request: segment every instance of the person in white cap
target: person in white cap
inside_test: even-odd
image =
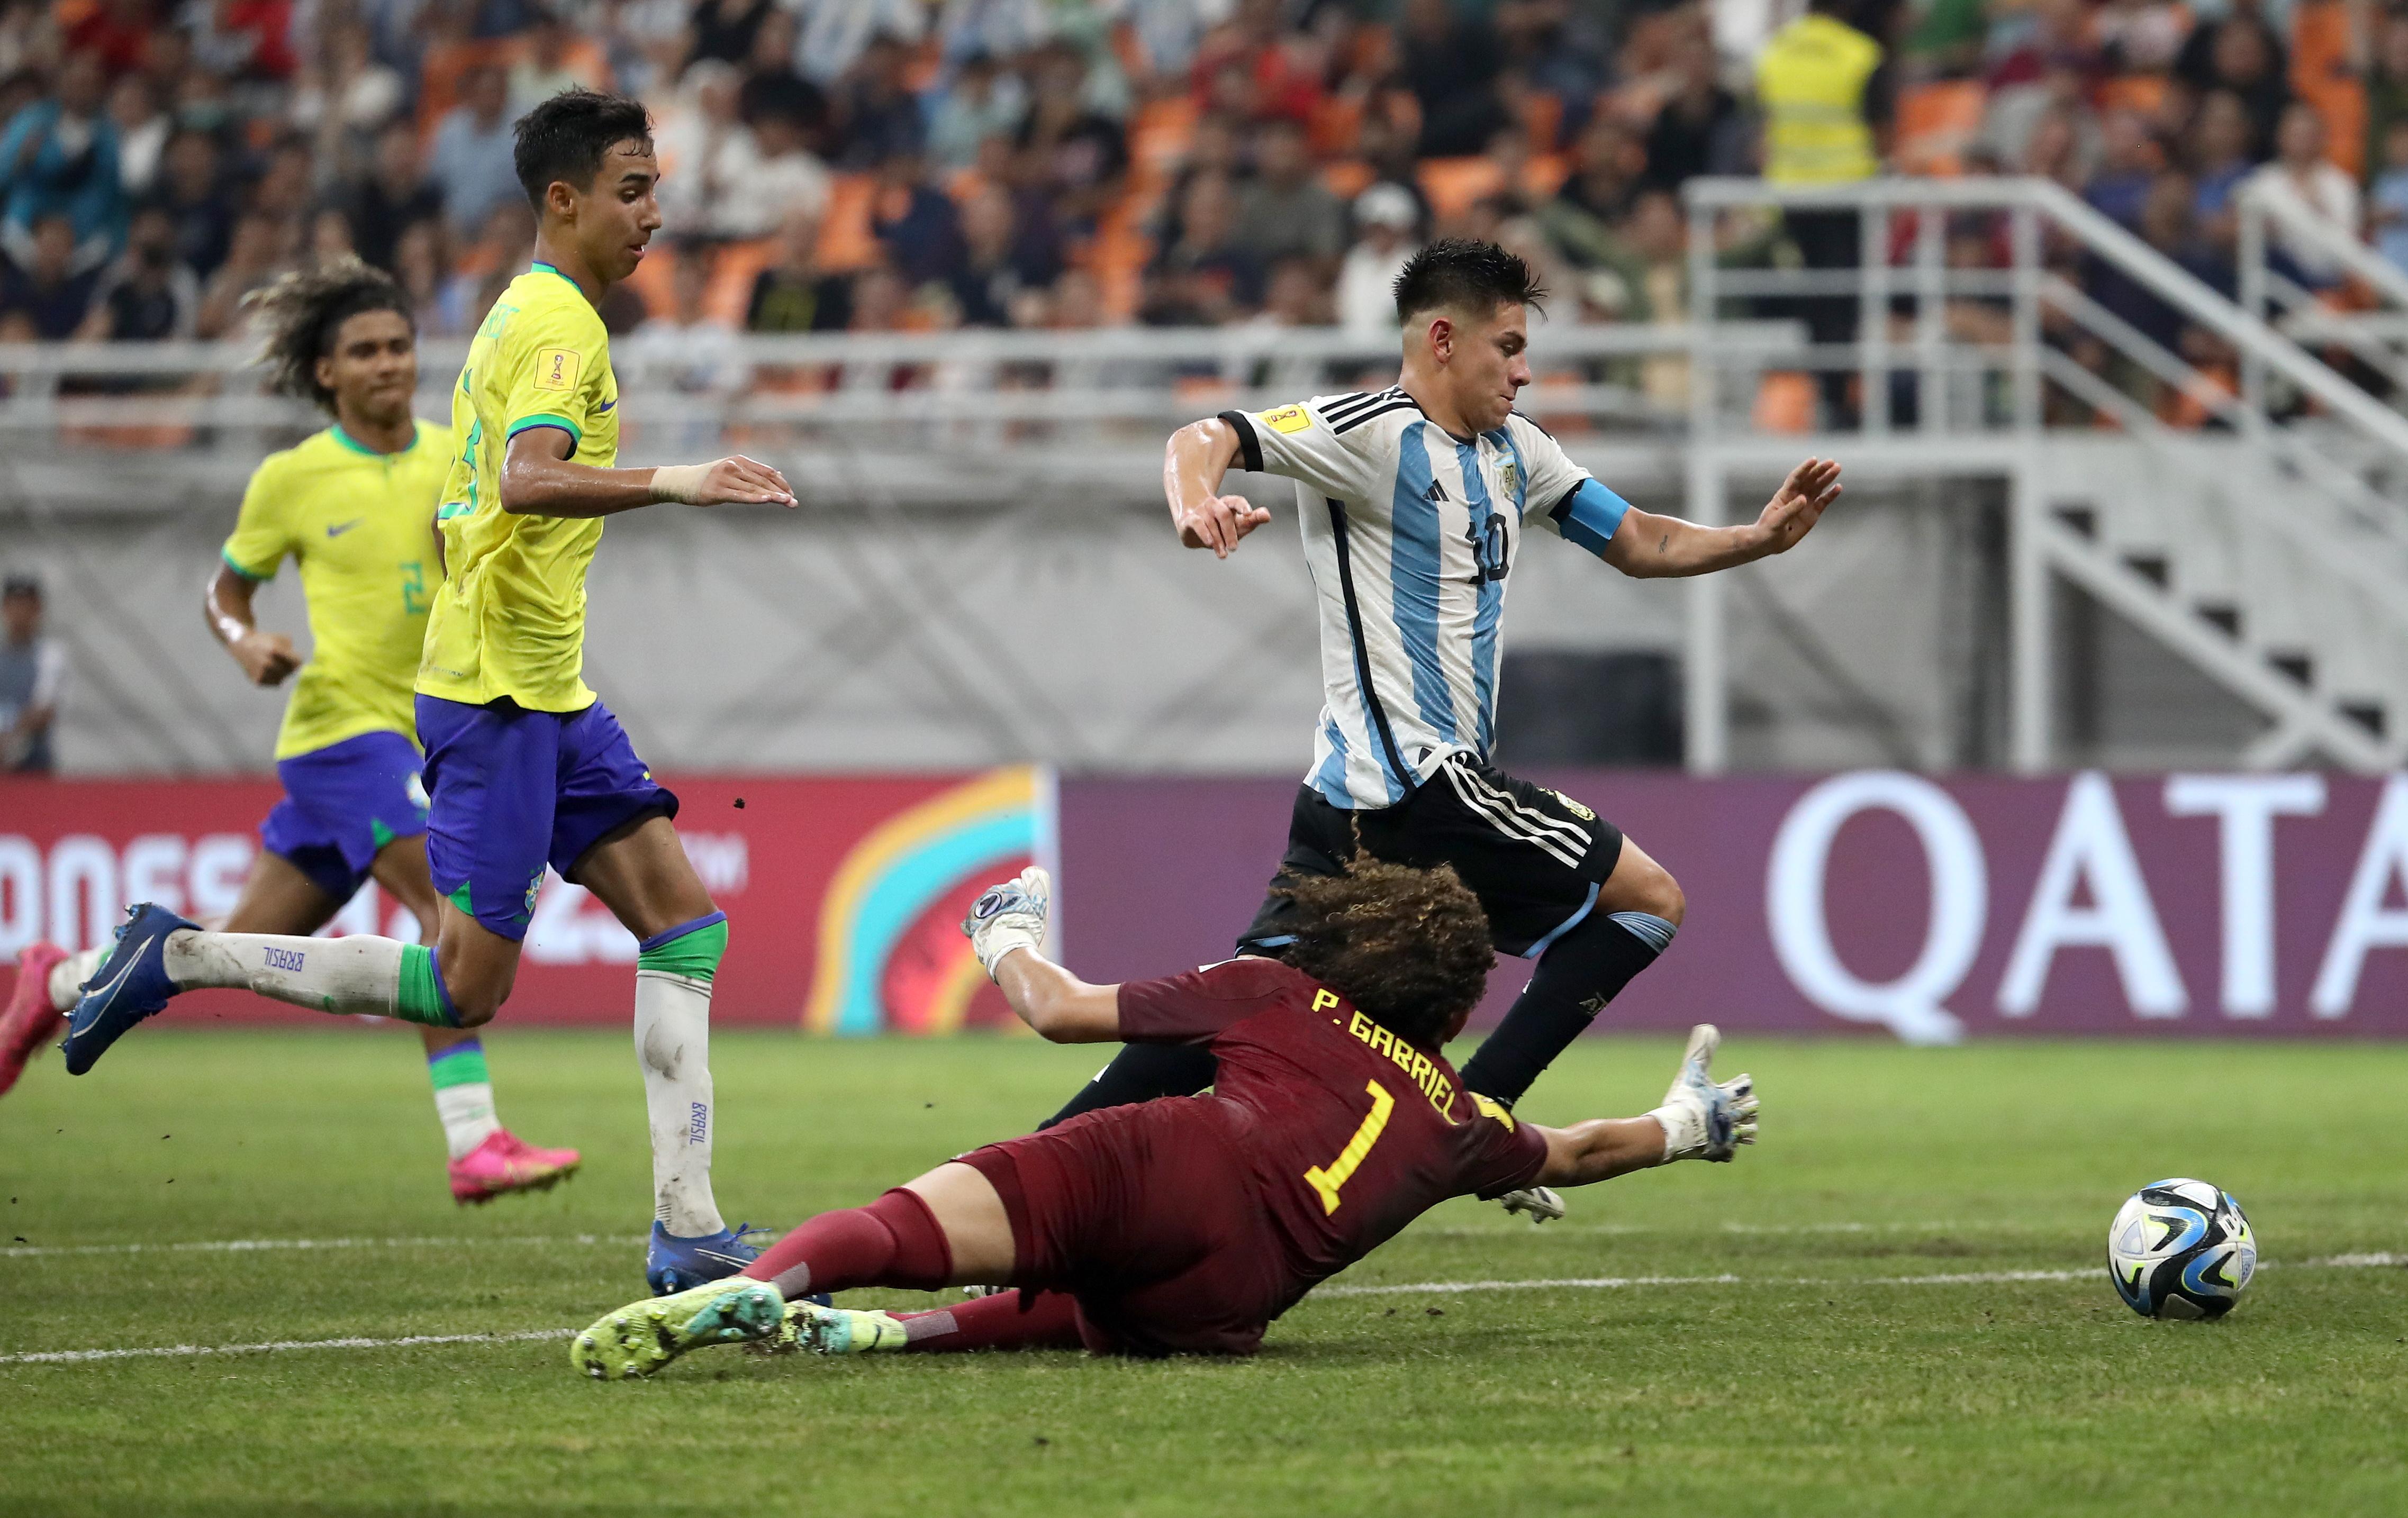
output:
[[[1392,182],[1380,182],[1360,193],[1352,207],[1358,237],[1343,259],[1338,280],[1336,306],[1340,323],[1350,331],[1390,334],[1398,327],[1395,310],[1394,282],[1416,247],[1419,207],[1410,190]]]

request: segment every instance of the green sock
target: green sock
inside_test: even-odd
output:
[[[442,984],[433,951],[422,945],[404,946],[397,990],[392,1016],[426,1026],[459,1027],[460,1023]]]

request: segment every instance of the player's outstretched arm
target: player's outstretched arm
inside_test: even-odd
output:
[[[256,583],[222,564],[205,590],[204,613],[210,629],[256,686],[275,687],[301,666],[302,661],[287,634],[263,632],[256,627],[252,604]]]
[[[1534,1183],[1550,1186],[1586,1184],[1689,1157],[1728,1163],[1739,1146],[1756,1143],[1759,1105],[1751,1076],[1743,1074],[1723,1082],[1713,1081],[1710,1067],[1721,1037],[1712,1024],[1694,1026],[1681,1066],[1662,1106],[1636,1119],[1595,1120],[1556,1130],[1533,1125],[1547,1140],[1547,1158]]]
[[[1709,527],[1629,508],[1601,554],[1606,562],[1634,578],[1686,577],[1725,569],[1785,551],[1804,537],[1841,493],[1839,463],[1810,457],[1793,469],[1755,523],[1726,527]]]
[[[1240,496],[1221,494],[1221,485],[1227,470],[1240,455],[1240,442],[1235,427],[1217,417],[1191,423],[1173,434],[1167,445],[1164,471],[1166,494],[1173,523],[1183,547],[1211,549],[1225,560],[1247,533],[1269,522],[1269,513]]]
[[[1043,956],[1041,950],[1050,907],[1050,877],[1042,867],[1031,866],[1018,877],[983,891],[962,925],[979,959],[1015,1012],[1040,1036],[1056,1042],[1119,1041],[1118,985],[1090,985]]]
[[[668,501],[693,505],[772,504],[792,508],[797,503],[784,477],[775,468],[738,455],[702,465],[633,468],[607,468],[577,464],[568,457],[576,445],[568,434],[552,426],[537,426],[512,437],[506,450],[500,489],[503,508],[515,514],[575,518],[602,517]]]

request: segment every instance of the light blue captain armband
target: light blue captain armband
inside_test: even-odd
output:
[[[1548,514],[1566,539],[1601,557],[1629,508],[1627,501],[1592,478],[1566,494]]]

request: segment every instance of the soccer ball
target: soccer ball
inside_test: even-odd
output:
[[[2253,1232],[2237,1200],[2214,1185],[2196,1179],[2169,1179],[2147,1185],[2123,1204],[2110,1228],[2108,1250],[2111,1277],[2122,1300],[2141,1316],[2164,1319],[2214,1319],[2229,1311],[2253,1275],[2258,1256]]]

